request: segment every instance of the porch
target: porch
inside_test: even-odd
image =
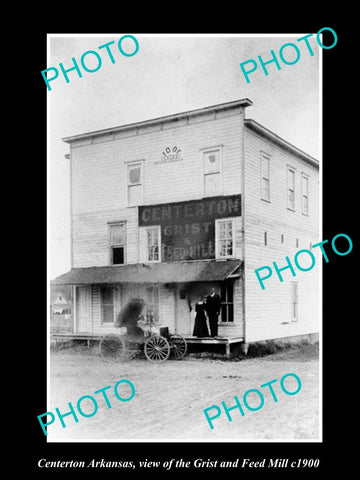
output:
[[[242,260],[234,259],[221,261],[212,260],[163,263],[146,265],[140,264],[117,266],[91,267],[74,269],[51,282],[51,286],[62,285],[72,285],[74,302],[72,337],[90,342],[92,338],[98,339],[107,332],[115,333],[113,325],[121,310],[134,298],[144,299],[146,306],[146,310],[158,326],[168,327],[171,332],[179,333],[191,343],[225,345],[226,353],[230,352],[230,344],[243,341],[242,294]],[[221,296],[221,309],[219,317],[219,338],[197,338],[192,336],[195,319],[195,307],[200,295],[210,292],[212,287]],[[52,333],[71,335],[71,331],[63,331],[59,330]]]
[[[225,353],[228,358],[230,357],[231,349],[230,345],[236,343],[242,343],[244,340],[244,338],[239,336],[235,337],[201,337],[189,336],[185,335],[183,336],[188,344],[195,344],[218,345],[225,345]]]
[[[222,345],[226,346],[225,347],[225,353],[227,358],[229,358],[231,353],[231,345],[237,343],[241,343],[244,341],[243,337],[238,336],[236,337],[197,337],[190,335],[182,335],[188,344]],[[63,341],[78,340],[87,341],[88,348],[90,347],[90,343],[96,341],[100,341],[104,334],[98,334],[87,332],[81,333],[57,333],[50,335],[56,342]]]

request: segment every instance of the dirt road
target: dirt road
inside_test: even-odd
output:
[[[114,364],[104,363],[95,349],[79,351],[75,349],[52,352],[50,358],[50,399],[49,410],[55,412],[56,406],[62,414],[69,411],[68,401],[76,408],[77,401],[83,396],[91,396],[97,400],[98,411],[92,417],[85,417],[77,413],[78,422],[70,415],[63,418],[67,428],[62,427],[58,418],[48,429],[48,441],[141,441],[203,441],[319,440],[319,362],[312,346],[308,350],[291,350],[264,357],[234,361],[195,357],[191,355],[180,361],[169,360],[162,364],[155,364],[140,358]],[[231,410],[231,423],[223,410],[220,416],[212,422],[215,428],[211,429],[202,410],[215,405],[221,406],[222,401],[229,407],[235,405],[235,394],[242,402],[243,394],[250,389],[260,389],[264,397],[264,406],[256,411],[245,410],[245,416],[241,415],[239,409]],[[120,379],[128,379],[135,387],[136,393],[129,402],[120,402],[114,394],[114,386]],[[301,389],[296,395],[287,395],[280,389],[280,380],[286,373],[295,373],[301,380]],[[275,402],[269,389],[259,387],[274,379],[278,381],[273,385],[279,401]],[[95,409],[90,399],[83,399],[81,405],[84,412],[91,413]],[[113,408],[108,408],[102,394],[94,392],[108,386],[106,393]],[[252,405],[259,404],[259,399],[249,395],[248,400]],[[288,378],[287,388],[294,391],[296,385]],[[120,395],[129,396],[125,383],[121,388],[125,388]]]

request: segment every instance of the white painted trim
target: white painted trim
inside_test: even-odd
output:
[[[142,160],[138,160],[128,161],[124,162],[125,174],[126,181],[125,196],[125,202],[123,203],[122,204],[129,208],[136,207],[140,206],[138,205],[130,205],[129,202],[129,170],[131,167],[140,166],[140,183],[138,184],[134,184],[133,186],[141,185],[141,200],[139,204],[141,205],[143,203],[144,199],[144,159],[140,159]]]
[[[287,209],[290,211],[295,212],[296,210],[296,168],[288,164],[286,167],[286,186],[287,184],[286,197]],[[294,196],[294,207],[292,208],[289,203],[289,177],[289,173],[290,171],[294,173],[294,188],[293,192]]]
[[[235,223],[236,217],[225,217],[227,218],[223,218],[215,219],[215,256],[216,260],[229,259],[233,259],[237,257],[235,252],[236,248],[235,233]],[[225,221],[231,221],[232,223],[232,231],[233,239],[232,237],[233,245],[233,255],[229,256],[219,256],[219,250],[218,243],[219,239],[218,232],[218,228],[219,223],[223,222],[227,222]]]
[[[152,225],[150,226],[144,227],[140,227],[138,228],[142,228],[145,235],[144,241],[145,243],[145,256],[144,263],[148,263],[150,264],[157,263],[161,263],[162,259],[162,247],[161,230],[161,226],[159,225]],[[157,260],[149,260],[148,257],[148,251],[147,234],[147,230],[152,229],[156,229],[154,228],[158,229],[159,247],[159,259]]]
[[[272,156],[266,152],[262,150],[260,150],[260,199],[266,202],[271,203],[271,163]],[[263,176],[262,161],[264,157],[267,161],[268,159],[269,172],[268,176],[269,188],[269,198],[264,198],[262,193],[262,182],[263,178],[267,178]]]
[[[116,284],[112,284],[108,285],[101,284],[100,286],[99,284],[99,292],[100,322],[100,327],[113,327],[116,317],[115,310],[116,312],[116,308],[115,302],[116,304],[115,292],[115,288]],[[101,291],[101,287],[104,286],[109,286],[112,288],[113,304],[113,322],[104,322],[103,319],[103,312],[102,308],[103,304],[102,305]]]
[[[111,266],[126,265],[127,263],[127,257],[126,259],[127,253],[127,222],[126,220],[122,220],[120,221],[113,221],[107,222],[108,228],[108,265]],[[112,263],[111,236],[111,227],[116,226],[121,226],[119,225],[124,225],[125,232],[124,233],[125,240],[124,241],[124,263],[122,264],[114,264]]]
[[[216,145],[218,146],[213,146],[200,149],[201,159],[202,184],[202,191],[204,199],[210,195],[206,195],[205,188],[205,176],[207,175],[216,174],[216,172],[206,174],[205,172],[204,165],[205,155],[211,152],[219,152],[219,167],[220,187],[220,191],[214,195],[209,196],[219,196],[223,195],[223,189],[224,191],[223,184],[223,145]]]
[[[86,285],[75,285],[74,288],[74,332],[77,333],[78,331],[78,311],[77,307],[78,295],[78,289],[80,288],[84,288],[88,290],[89,294],[89,321],[87,327],[89,331],[92,331],[93,327],[93,322],[92,301],[92,287],[91,283]]]
[[[246,98],[240,100],[232,101],[212,106],[189,111],[179,113],[138,122],[117,127],[99,130],[77,135],[62,138],[63,142],[70,143],[80,139],[101,135],[113,132],[115,133],[121,131],[133,128],[139,128],[160,123],[168,122],[177,119],[185,118],[213,111],[224,110],[235,108],[252,106],[252,101]]]
[[[310,199],[309,201],[310,195],[310,178],[309,174],[305,173],[306,172],[301,171],[301,213],[306,216],[309,216],[310,214]],[[308,204],[308,211],[306,212],[304,211],[303,204],[304,191],[303,187],[304,185],[304,181],[303,183],[304,178],[306,178],[308,183],[308,190],[307,194]]]

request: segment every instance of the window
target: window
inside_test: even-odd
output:
[[[128,194],[127,198],[128,206],[135,206],[143,204],[143,162],[141,161],[139,162],[133,162],[127,165],[127,182],[128,188],[127,192]]]
[[[156,323],[159,323],[160,319],[159,318],[159,286],[157,285],[151,285],[146,287],[146,314],[149,318],[150,319]]]
[[[150,262],[160,262],[160,236],[161,238],[160,230],[160,226],[152,227],[146,229],[146,260]]]
[[[265,200],[270,202],[270,158],[263,153],[261,153],[261,199]]]
[[[123,221],[122,223],[114,224],[109,225],[110,245],[110,265],[119,265],[125,263],[125,224]]]
[[[233,293],[233,283],[223,283],[221,286],[221,322],[226,323],[234,323],[234,316]]]
[[[302,196],[302,213],[306,215],[310,214],[309,213],[309,178],[306,174],[302,174],[301,184]]]
[[[298,321],[298,283],[293,282],[291,285],[291,321]]]
[[[229,258],[234,256],[234,220],[230,220],[216,220],[216,258]]]
[[[288,168],[287,174],[288,192],[288,201],[287,199],[288,204],[287,205],[290,210],[295,210],[295,170],[292,168]]]
[[[204,197],[214,196],[218,195],[222,193],[221,178],[221,151],[218,147],[218,149],[203,151],[203,162],[204,184]]]
[[[267,233],[265,230],[264,235],[264,245],[267,246],[267,239],[268,241],[267,237]]]
[[[101,315],[101,323],[103,324],[114,323],[114,290],[113,286],[109,285],[101,285],[100,288]]]

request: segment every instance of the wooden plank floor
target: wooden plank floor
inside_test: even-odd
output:
[[[188,344],[201,344],[216,345],[221,344],[225,346],[225,351],[227,356],[230,357],[230,345],[236,343],[240,343],[244,341],[243,337],[222,337],[197,337],[190,335],[182,335]],[[86,340],[89,347],[91,341],[96,341],[101,339],[105,334],[96,334],[88,332],[84,332],[80,333],[55,333],[51,335],[56,341],[61,340]]]
[[[227,337],[223,336],[215,337],[198,337],[190,335],[189,336],[185,335],[182,335],[186,340],[189,343],[193,343],[214,344],[226,344],[231,343],[229,344],[241,342],[243,341],[243,337]]]
[[[190,335],[180,335],[189,343],[217,344],[239,343],[243,341],[243,337],[235,336],[237,337],[227,337],[223,336],[213,337],[198,337]],[[82,332],[80,333],[54,333],[50,335],[55,339],[64,339],[95,340],[100,340],[107,333],[100,333]]]

